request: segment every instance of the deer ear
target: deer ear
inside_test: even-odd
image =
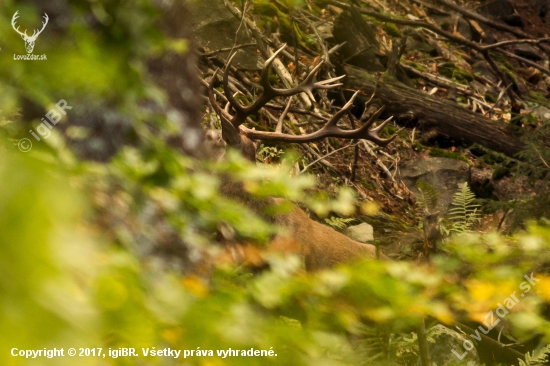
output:
[[[241,137],[239,131],[230,123],[223,118],[221,118],[222,132],[222,139],[230,146],[231,146],[235,147],[240,145],[241,143]]]

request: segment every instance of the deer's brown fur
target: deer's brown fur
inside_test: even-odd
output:
[[[278,205],[287,201],[280,198],[271,198],[267,200],[257,200],[247,193],[239,182],[232,181],[229,177],[222,177],[221,193],[245,204],[260,215],[264,216],[266,220],[282,228],[282,232],[274,237],[268,245],[268,251],[297,254],[304,259],[306,270],[312,271],[330,268],[343,263],[347,263],[363,259],[376,259],[376,249],[373,245],[360,243],[332,229],[313,220],[298,206],[294,205],[289,213],[270,216],[264,214],[267,205]],[[212,130],[207,132],[207,140],[216,159],[222,159],[227,147],[220,130]],[[245,136],[241,134],[241,143],[239,147],[243,156],[251,161],[255,161],[255,144]],[[382,259],[388,258],[380,253]]]

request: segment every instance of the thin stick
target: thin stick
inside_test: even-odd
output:
[[[507,89],[511,87],[512,83],[510,83],[507,87],[507,88],[501,91],[497,100],[493,105],[484,115],[486,115],[492,112],[492,111],[497,105],[501,100],[506,92]]]
[[[532,61],[516,55],[510,52],[504,50],[498,49],[496,51],[507,56],[511,58],[513,58],[523,63],[533,67],[544,73],[548,75],[550,75],[550,70]]]
[[[282,133],[282,131],[284,120],[286,116],[288,113],[292,100],[293,97],[291,96],[288,101],[286,107],[280,116],[275,130],[276,133]]]
[[[211,56],[221,52],[231,51],[232,52],[235,50],[250,47],[256,47],[257,43],[253,42],[255,43],[247,43],[240,45],[232,47],[222,48],[210,52],[200,53],[200,56],[205,57]]]
[[[356,146],[361,142],[356,142],[355,144],[351,144],[335,150],[321,157],[304,167],[299,173],[300,174],[306,173],[305,172],[306,170],[320,161],[325,159],[327,157],[339,151],[352,147]]]
[[[421,357],[421,362],[422,366],[431,366],[431,358],[429,353],[428,344],[425,326],[425,321],[423,318],[419,327],[417,335],[418,337],[419,352]]]

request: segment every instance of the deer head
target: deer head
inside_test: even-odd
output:
[[[346,76],[341,76],[317,82],[314,81],[315,76],[322,65],[323,61],[318,64],[307,76],[304,81],[294,88],[286,89],[277,89],[272,86],[269,80],[269,68],[279,53],[283,51],[286,45],[279,48],[265,63],[261,73],[260,84],[264,91],[252,105],[245,107],[241,105],[231,93],[229,87],[229,69],[235,54],[229,58],[222,79],[223,90],[228,102],[225,109],[220,106],[216,100],[213,89],[217,79],[217,71],[211,79],[209,86],[209,99],[212,106],[221,119],[222,133],[211,131],[207,134],[207,138],[217,141],[218,146],[222,141],[227,145],[241,151],[246,158],[253,161],[255,160],[252,140],[288,142],[295,143],[306,143],[320,140],[327,137],[333,137],[349,139],[365,139],[373,142],[380,146],[385,146],[395,139],[397,134],[387,139],[382,139],[378,134],[392,118],[388,119],[375,128],[370,129],[385,108],[382,107],[367,120],[361,119],[363,125],[357,129],[347,130],[340,128],[337,124],[353,105],[359,91],[355,93],[349,101],[335,114],[329,119],[323,127],[315,132],[303,135],[289,135],[282,132],[284,118],[288,112],[291,102],[290,98],[274,132],[260,131],[246,128],[243,124],[249,116],[257,112],[271,100],[280,97],[291,97],[296,94],[305,93],[311,101],[316,102],[312,92],[319,89],[332,89],[343,85],[337,82]],[[234,110],[234,115],[230,115],[230,107]]]
[[[48,23],[49,18],[46,12],[43,17],[45,21],[44,20],[41,30],[34,30],[31,36],[27,35],[27,29],[23,32],[19,31],[19,26],[16,26],[16,21],[18,17],[19,19],[18,11],[16,11],[12,18],[11,24],[13,28],[17,33],[21,35],[25,43],[25,46],[27,53],[32,53],[34,48],[35,42],[37,38],[42,32],[45,28]]]
[[[209,99],[213,108],[220,117],[222,130],[209,130],[206,136],[208,143],[214,150],[217,158],[222,157],[227,147],[237,148],[248,160],[255,161],[255,145],[252,140],[275,141],[301,143],[316,141],[328,137],[336,137],[350,139],[364,139],[372,141],[378,145],[385,146],[395,139],[397,134],[387,139],[380,138],[379,133],[390,120],[388,119],[375,128],[370,129],[382,112],[382,107],[369,118],[361,118],[362,126],[356,129],[346,130],[336,124],[349,111],[359,93],[355,93],[352,98],[317,131],[302,135],[291,135],[283,133],[283,121],[290,109],[292,95],[306,93],[311,101],[315,102],[312,91],[319,89],[331,89],[343,85],[337,82],[345,76],[333,78],[318,82],[313,81],[322,64],[318,64],[297,87],[286,89],[275,89],[269,81],[269,68],[277,56],[285,47],[284,45],[267,60],[261,73],[260,82],[263,92],[250,106],[242,106],[232,94],[229,87],[229,71],[234,55],[230,57],[222,77],[222,86],[228,103],[223,109],[216,100],[214,88],[217,78],[217,70],[209,84]],[[306,213],[297,206],[293,206],[293,210],[287,214],[277,215],[272,219],[276,224],[285,229],[286,234],[278,234],[269,244],[270,250],[299,254],[304,258],[307,271],[330,268],[338,264],[367,258],[368,259],[377,258],[377,250],[373,245],[359,243],[332,229],[309,218]],[[253,130],[243,126],[249,116],[257,112],[271,100],[279,97],[290,97],[279,119],[274,132]],[[221,188],[222,192],[233,198],[241,199],[248,204],[254,204],[254,199],[250,200],[242,187],[229,179]],[[271,198],[271,203],[280,203],[285,200],[278,198]],[[382,253],[379,258],[387,258]]]

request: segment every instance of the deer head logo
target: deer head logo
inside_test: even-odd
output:
[[[18,11],[16,11],[12,18],[11,24],[13,28],[17,33],[21,35],[25,43],[25,47],[28,54],[32,53],[34,48],[35,42],[37,38],[42,32],[45,28],[48,23],[49,18],[45,12],[43,17],[45,20],[42,25],[42,29],[38,30],[34,30],[31,36],[27,35],[27,29],[23,32],[19,31],[19,26],[16,26],[16,21],[18,17],[19,19]]]

